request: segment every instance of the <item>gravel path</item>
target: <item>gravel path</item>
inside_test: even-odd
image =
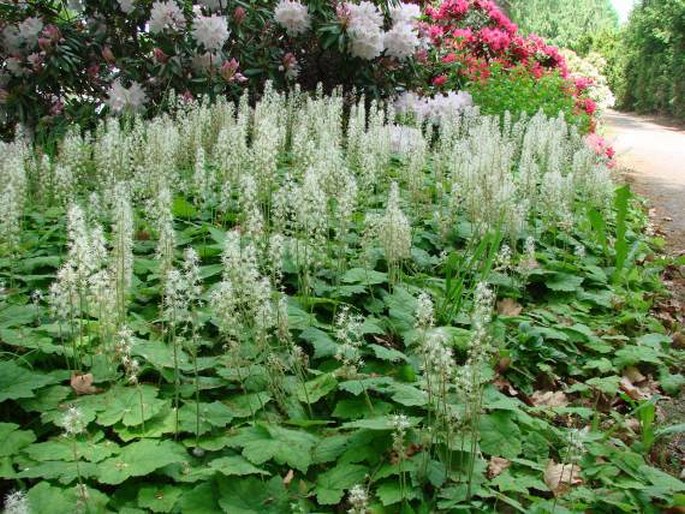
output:
[[[626,170],[628,180],[635,191],[648,198],[656,212],[655,223],[664,233],[667,243],[667,250],[676,255],[685,255],[685,130],[658,119],[610,111],[604,116],[607,127],[607,138],[614,146],[620,166]],[[662,276],[665,285],[671,292],[671,298],[659,301],[654,307],[652,313],[666,323],[668,331],[672,333],[674,346],[682,347],[685,336],[685,265],[668,267]],[[655,462],[660,462],[665,470],[685,480],[685,433],[662,440],[651,453]],[[663,426],[685,422],[685,393],[682,389],[680,394],[659,403]]]
[[[669,249],[677,254],[685,251],[685,130],[653,118],[609,111],[604,117],[607,128],[607,138],[614,146],[620,166],[626,169],[629,180],[637,192],[647,197],[656,211],[656,221],[665,234]]]

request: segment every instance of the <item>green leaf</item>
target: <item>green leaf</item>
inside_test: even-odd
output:
[[[38,461],[55,461],[57,460],[73,462],[75,458],[97,463],[115,454],[119,451],[119,446],[114,442],[110,440],[103,440],[103,432],[98,432],[89,435],[88,439],[74,441],[74,440],[60,436],[44,442],[33,444],[24,451],[32,459]]]
[[[279,464],[285,464],[305,473],[312,461],[312,449],[318,440],[317,437],[303,431],[286,429],[278,426],[258,426],[255,433],[257,437],[245,443],[242,454],[253,464],[262,464],[272,459]]]
[[[344,491],[349,489],[356,484],[361,483],[369,470],[366,466],[354,464],[340,464],[319,475],[317,479],[315,490],[318,502],[323,505],[331,505],[338,504],[344,495]]]
[[[298,384],[297,396],[299,401],[305,403],[313,404],[337,388],[337,381],[331,373],[325,373],[303,384]]]
[[[571,292],[579,290],[583,280],[582,276],[568,274],[566,273],[557,272],[553,275],[545,279],[545,284],[551,291],[567,292]]]
[[[399,404],[410,407],[419,406],[419,407],[427,405],[428,400],[428,396],[426,392],[413,386],[405,384],[395,384],[392,388],[393,392],[392,395],[392,399]]]
[[[586,384],[603,393],[610,395],[615,395],[619,389],[620,377],[616,376],[610,376],[606,377],[597,377],[587,380]]]
[[[191,369],[189,356],[180,347],[175,358],[173,348],[165,342],[157,340],[151,341],[141,340],[137,340],[135,345],[133,345],[133,353],[138,356],[142,357],[148,363],[159,370],[166,368],[172,369],[176,367],[176,358],[178,361],[179,367],[185,369]]]
[[[499,456],[510,459],[516,457],[520,454],[522,449],[520,428],[513,421],[514,415],[508,411],[496,411],[481,417],[479,426],[480,436],[480,448],[487,454],[493,456]]]
[[[376,494],[384,506],[392,505],[406,500],[410,500],[418,497],[418,492],[414,489],[405,487],[404,490],[398,480],[384,482],[377,487]]]
[[[169,485],[165,485],[153,486],[150,485],[141,487],[138,493],[138,506],[148,509],[152,512],[160,512],[165,513],[171,511],[176,503],[183,493],[183,489]]]
[[[256,478],[237,479],[233,478],[222,478],[218,479],[219,499],[219,504],[225,513],[230,514],[281,514],[288,511],[289,499],[281,478],[277,476],[266,482]]]
[[[35,434],[31,431],[18,430],[19,425],[12,423],[0,423],[0,457],[10,456],[18,453],[18,451],[34,442],[36,438]]]
[[[660,349],[662,345],[668,346],[672,342],[670,337],[664,334],[656,333],[649,333],[637,338],[635,342],[639,345],[642,345],[655,348],[656,349]]]
[[[392,416],[386,416],[382,417],[370,418],[347,422],[341,426],[346,429],[353,428],[359,428],[371,430],[377,430],[381,431],[386,430],[393,430],[394,428]],[[422,421],[422,417],[406,417],[410,427],[411,426],[416,426]]]
[[[120,421],[127,427],[136,426],[160,413],[170,401],[157,398],[158,388],[148,384],[144,384],[133,387],[127,387],[116,385],[101,395],[91,395],[80,398],[77,405],[82,406],[89,406],[97,411],[97,422],[102,425],[107,426],[113,425]]]
[[[350,436],[347,434],[337,434],[327,437],[323,437],[316,445],[313,450],[312,459],[312,464],[320,464],[334,461],[345,451],[349,444],[350,440]]]
[[[184,462],[187,458],[184,448],[179,444],[169,440],[161,441],[145,439],[130,444],[122,448],[120,454],[98,464],[99,475],[98,480],[102,483],[112,485],[120,484],[131,477],[148,475],[158,469],[173,463]]]
[[[74,487],[64,488],[52,486],[47,481],[41,481],[27,492],[27,496],[30,507],[30,512],[37,513],[68,513],[76,511],[75,506],[83,502]],[[103,513],[107,512],[106,507],[109,501],[109,497],[96,489],[91,488],[86,486],[87,501],[86,503],[85,514]]]
[[[385,347],[377,344],[370,344],[369,346],[373,351],[377,359],[393,362],[397,362],[402,361],[407,362],[408,360],[404,353],[394,349]]]
[[[257,467],[252,464],[241,455],[233,455],[212,460],[208,465],[213,469],[215,469],[225,476],[241,476],[254,474],[269,475],[268,472]]]
[[[388,278],[387,273],[364,269],[365,268],[352,268],[345,273],[342,278],[342,281],[346,283],[366,285],[374,285],[388,283]]]
[[[44,461],[23,468],[22,471],[16,474],[16,478],[26,478],[46,480],[57,480],[63,484],[70,484],[77,481],[78,478],[86,479],[97,475],[98,471],[98,465],[94,463],[84,462],[79,462],[78,469],[75,462],[55,461]]]
[[[45,386],[57,383],[59,379],[53,376],[46,375],[34,370],[30,371],[16,364],[12,361],[0,361],[0,402],[10,399],[31,398],[35,395],[34,391]]]
[[[372,404],[373,410],[370,408],[366,398],[358,397],[357,398],[345,399],[338,401],[332,414],[333,417],[348,419],[356,419],[366,417],[371,417],[390,413],[396,407],[390,403],[374,399]]]
[[[228,408],[235,418],[242,418],[251,417],[273,399],[270,394],[266,392],[258,392],[239,395],[223,402]]]
[[[311,344],[314,349],[314,358],[320,358],[331,357],[335,355],[338,349],[338,346],[334,340],[326,332],[314,327],[309,327],[301,332],[300,337]]]
[[[204,482],[191,490],[183,494],[177,504],[180,512],[184,514],[206,514],[210,512],[214,513],[219,511],[219,506],[216,497],[217,495],[211,482]]]
[[[662,362],[662,352],[648,346],[641,346],[629,345],[615,352],[614,365],[620,369],[642,362],[650,363],[660,365]]]

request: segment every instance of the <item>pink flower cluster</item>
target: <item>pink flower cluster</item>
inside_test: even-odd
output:
[[[608,141],[598,134],[592,133],[586,136],[585,140],[586,144],[600,159],[604,160],[606,164],[609,168],[613,168],[616,164],[614,159],[615,155],[615,151]]]

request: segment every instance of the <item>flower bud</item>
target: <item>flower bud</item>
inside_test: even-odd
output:
[[[102,50],[101,54],[105,61],[109,64],[113,64],[117,61],[110,47],[109,46],[105,46]]]
[[[241,6],[237,6],[233,13],[233,18],[235,22],[236,25],[240,26],[244,20],[246,16],[246,12],[244,8]]]

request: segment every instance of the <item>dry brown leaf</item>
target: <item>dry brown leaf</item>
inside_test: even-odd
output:
[[[555,392],[549,391],[544,392],[542,391],[536,391],[529,397],[534,406],[553,407],[566,407],[569,402],[566,394],[560,391]]]
[[[500,391],[511,396],[518,396],[519,392],[509,381],[500,376],[499,376],[493,381],[493,385]]]
[[[557,464],[554,460],[550,460],[544,472],[544,479],[545,483],[555,496],[560,496],[567,492],[573,486],[582,484],[582,480],[580,477],[580,467],[576,464]]]
[[[672,337],[673,347],[677,349],[681,349],[685,348],[685,333],[683,332],[676,332]]]
[[[643,385],[639,387],[634,384],[628,377],[624,376],[620,380],[619,385],[620,389],[628,395],[632,400],[648,400],[655,394],[659,392],[659,387],[658,383],[650,378],[643,381]]]
[[[490,479],[494,478],[499,475],[504,471],[511,465],[511,461],[507,459],[499,457],[492,457],[488,464],[487,472]]]
[[[637,384],[647,379],[635,366],[631,366],[626,368],[623,372],[623,377],[627,378],[631,382],[634,384]]]
[[[88,394],[92,394],[100,392],[100,389],[92,385],[94,378],[92,373],[82,374],[74,373],[71,378],[70,385],[77,395]]]
[[[289,469],[289,470],[285,476],[282,481],[284,486],[288,487],[292,481],[294,477],[294,471],[293,469]]]
[[[633,432],[635,433],[639,433],[641,428],[641,425],[639,421],[635,418],[628,418],[625,422],[627,428]]]
[[[497,311],[499,315],[506,316],[517,316],[523,311],[523,306],[518,303],[512,298],[505,298],[497,302]]]

